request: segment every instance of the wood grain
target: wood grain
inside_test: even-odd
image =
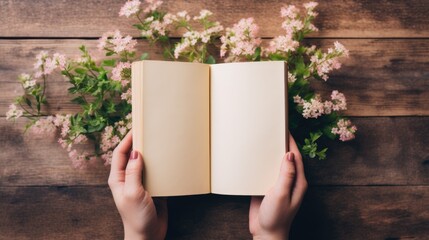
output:
[[[407,239],[423,239],[427,238],[429,215],[428,210],[429,187],[416,186],[402,187],[379,187],[310,187],[292,228],[292,239]],[[0,239],[118,239],[123,237],[122,224],[109,190],[105,187],[0,187],[0,209],[3,216],[0,220]],[[248,228],[248,215],[249,197],[233,197],[217,195],[204,195],[200,196],[169,198],[169,231],[167,239],[250,239]]]
[[[329,160],[305,160],[305,170],[310,187],[292,228],[292,239],[386,239],[428,239],[429,233],[429,148],[427,137],[429,133],[429,19],[429,3],[425,0],[393,1],[387,0],[321,0],[315,24],[321,31],[311,35],[306,43],[322,45],[325,49],[338,39],[350,50],[350,58],[345,61],[342,69],[332,74],[327,82],[313,82],[313,86],[326,97],[334,89],[345,93],[348,100],[348,114],[358,127],[357,139],[348,143],[329,142]],[[23,134],[24,120],[20,119],[14,125],[4,119],[8,106],[22,91],[16,80],[18,74],[31,71],[36,54],[42,50],[65,53],[69,56],[79,56],[77,46],[84,44],[99,58],[96,48],[96,39],[107,31],[119,29],[124,33],[139,37],[139,32],[131,26],[135,20],[117,16],[125,0],[86,0],[62,1],[0,0],[0,169],[0,239],[121,239],[123,235],[122,224],[106,182],[110,170],[99,161],[86,170],[73,169],[66,153],[56,142],[57,136],[36,136],[30,133]],[[169,198],[169,228],[168,239],[250,239],[247,220],[249,198],[214,195]],[[181,1],[164,0],[165,10],[176,12],[185,9],[196,15],[200,9],[210,9],[225,27],[231,26],[241,18],[253,16],[261,28],[260,35],[267,39],[283,33],[279,13],[280,7],[289,3],[300,5],[303,1],[257,0],[198,1],[194,0]],[[67,83],[57,75],[47,89],[51,104],[47,110],[50,114],[76,112],[80,108],[69,103],[70,96],[66,94]],[[161,52],[141,42],[138,51],[149,51],[151,58],[160,59]]]
[[[314,81],[314,87],[320,91],[325,97],[329,97],[330,91],[335,89],[346,94],[348,101],[348,110],[345,114],[349,116],[390,116],[429,115],[429,88],[429,61],[427,61],[429,53],[429,41],[420,39],[407,40],[403,39],[392,40],[388,39],[342,39],[340,40],[350,51],[350,58],[344,59],[342,68],[332,74],[327,82]],[[60,52],[72,57],[79,57],[78,46],[85,43],[97,59],[103,57],[96,48],[96,41],[90,40],[0,40],[0,53],[3,57],[0,61],[0,69],[3,73],[0,77],[0,88],[5,93],[0,96],[0,117],[4,115],[13,99],[23,92],[16,78],[21,72],[31,72],[35,56],[42,50],[47,50],[51,52]],[[51,104],[48,110],[52,113],[65,113],[78,111],[79,107],[71,103],[66,91],[68,85],[60,75],[54,75],[49,82],[47,92],[48,100]],[[157,48],[151,48],[142,41],[138,48],[139,52],[148,51],[152,59],[162,59],[162,55]],[[309,40],[307,44],[316,44],[324,48],[331,47],[335,39],[327,40]]]
[[[135,20],[117,16],[118,12],[125,1],[107,0],[103,1],[97,0],[84,1],[84,0],[52,2],[48,0],[36,1],[27,0],[19,1],[1,0],[0,5],[0,37],[100,37],[103,32],[118,29],[125,33],[139,36],[139,32],[131,27]],[[429,10],[429,4],[424,0],[394,1],[348,0],[344,1],[338,0],[331,1],[323,0],[318,8],[319,15],[315,25],[324,31],[312,35],[316,37],[355,37],[387,38],[398,37],[403,38],[414,37],[429,37],[427,13]],[[166,0],[163,8],[174,13],[182,10],[186,10],[195,16],[202,9],[210,9],[214,14],[214,18],[220,21],[225,27],[231,26],[241,18],[254,17],[256,21],[261,27],[261,36],[271,37],[282,34],[280,12],[280,8],[286,4],[292,4],[301,5],[302,1],[295,0],[291,1],[270,0],[266,1],[248,0],[237,1],[231,0],[224,1],[220,4],[215,1],[206,0],[202,1],[180,1]]]
[[[350,142],[330,142],[329,147],[328,159],[322,161],[311,159],[305,160],[306,175],[310,185],[428,185],[429,181],[429,146],[426,139],[429,133],[429,117],[412,118],[404,117],[391,118],[387,117],[379,117],[375,118],[352,118],[353,123],[357,125],[359,130],[356,139]],[[90,185],[106,186],[109,168],[102,165],[101,160],[92,164],[88,170],[77,170],[73,168],[66,152],[56,142],[56,136],[42,137],[32,134],[30,130],[25,136],[22,132],[24,121],[20,120],[14,125],[3,118],[0,121],[0,141],[2,145],[0,153],[0,186],[38,186],[42,185],[57,186]],[[395,134],[391,133],[395,128]]]

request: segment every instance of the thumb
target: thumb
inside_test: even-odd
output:
[[[124,187],[127,192],[135,192],[143,187],[142,184],[143,158],[142,160],[141,154],[137,151],[133,150],[130,155],[125,171],[125,180]]]
[[[293,152],[288,152],[283,159],[281,166],[280,174],[277,182],[275,186],[275,192],[276,190],[278,196],[284,200],[290,200],[291,196],[292,189],[295,181],[296,173],[296,169],[294,160],[294,156]]]

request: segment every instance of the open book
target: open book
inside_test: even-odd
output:
[[[133,148],[141,152],[145,163],[144,174],[144,187],[154,196],[173,196],[211,193],[233,195],[264,195],[274,184],[277,179],[282,159],[288,147],[287,118],[287,66],[285,62],[262,62],[228,63],[211,65],[196,63],[157,61],[141,61],[132,63],[132,94]]]

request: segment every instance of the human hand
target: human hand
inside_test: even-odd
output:
[[[263,197],[259,197],[253,196],[251,200],[249,215],[249,228],[254,239],[288,239],[289,232],[292,221],[297,212],[302,201],[307,188],[307,182],[305,178],[302,158],[295,141],[291,135],[289,135],[290,144],[289,145],[290,151],[285,155],[281,165],[280,174],[275,186]]]
[[[132,135],[130,131],[115,149],[113,153],[110,175],[108,181],[109,186],[112,192],[114,200],[122,219],[124,227],[124,239],[164,239],[166,235],[168,214],[167,213],[167,205],[165,199],[158,199],[154,201],[148,192],[143,188],[142,181],[143,160],[140,153],[136,151],[130,152],[132,145]]]

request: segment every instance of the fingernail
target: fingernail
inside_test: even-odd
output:
[[[294,156],[293,152],[289,152],[287,155],[287,160],[289,161],[293,161],[294,160]]]
[[[133,150],[130,155],[130,160],[134,160],[138,158],[138,152]]]

